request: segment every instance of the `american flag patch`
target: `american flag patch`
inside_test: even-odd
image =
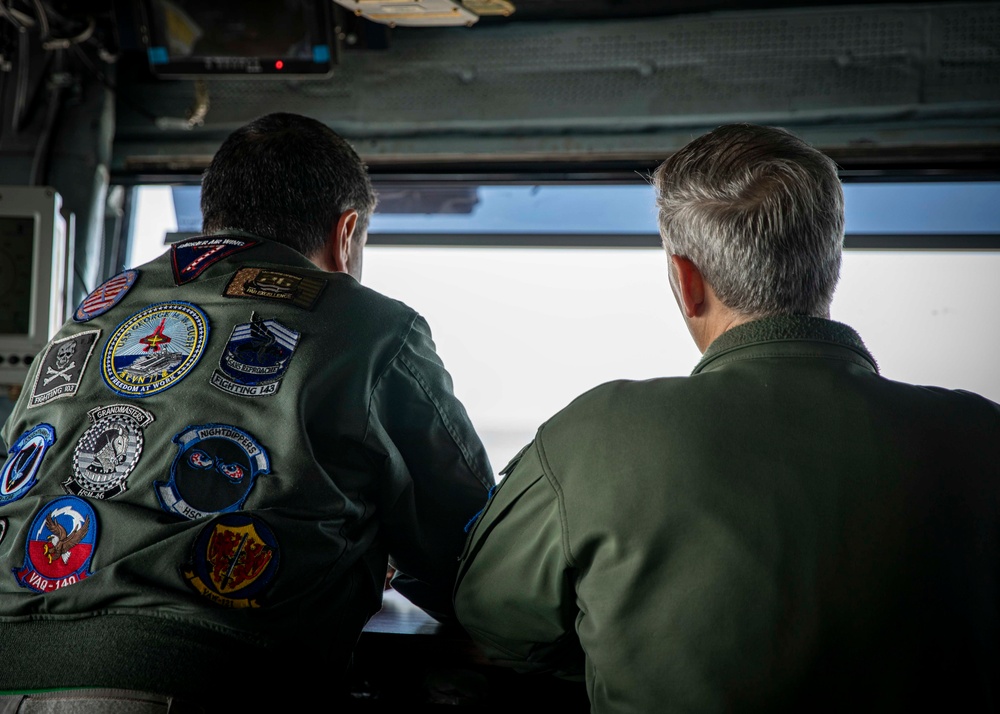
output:
[[[86,322],[106,312],[116,305],[126,294],[134,284],[139,274],[138,270],[132,269],[123,272],[107,280],[87,296],[80,304],[74,314],[74,320],[78,322]]]

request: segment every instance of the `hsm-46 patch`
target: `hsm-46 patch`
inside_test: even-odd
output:
[[[25,562],[22,568],[13,570],[17,581],[21,586],[43,593],[77,583],[90,575],[89,568],[96,547],[97,533],[96,515],[90,505],[82,499],[71,496],[64,496],[56,499],[43,506],[32,522],[26,544]]]
[[[300,338],[300,333],[290,329],[273,319],[263,320],[254,312],[249,323],[240,324],[235,327],[219,363],[220,368],[213,373],[210,383],[222,391],[241,396],[262,396],[274,394],[278,389]]]
[[[220,424],[206,424],[189,427],[172,438],[180,450],[172,463],[169,482],[154,482],[156,494],[164,510],[191,520],[205,516],[236,511],[242,507],[258,475],[270,473],[269,456],[254,438],[242,430],[232,426]]]
[[[292,304],[302,309],[311,310],[315,305],[327,282],[326,280],[285,270],[279,271],[261,268],[244,267],[239,269],[233,276],[223,292],[224,297],[243,298],[247,297],[272,300]]]
[[[231,255],[259,244],[258,240],[232,236],[217,236],[213,237],[198,236],[171,245],[171,263],[175,284],[181,285],[192,281],[204,272],[210,266]]]
[[[62,484],[69,494],[99,499],[109,499],[126,491],[126,481],[138,462],[142,452],[144,438],[142,429],[155,420],[153,415],[144,409],[128,404],[117,404],[91,409],[87,414],[93,424],[83,433],[74,451],[72,476]]]
[[[202,357],[208,334],[208,324],[204,313],[195,305],[185,302],[166,302],[149,306],[121,323],[110,337],[104,351],[102,366],[104,380],[110,389],[117,394],[128,397],[145,397],[168,389],[186,376]]]
[[[37,481],[37,475],[46,451],[55,443],[55,431],[52,425],[41,423],[21,435],[9,450],[6,461],[0,471],[0,505],[17,500],[26,494]]]
[[[139,275],[139,270],[125,270],[104,282],[88,295],[80,304],[74,314],[74,320],[78,322],[85,322],[108,311],[120,302],[135,283]]]
[[[90,358],[101,330],[89,330],[49,343],[44,352],[33,383],[27,407],[31,408],[43,405],[55,399],[74,396],[78,390],[84,370]]]
[[[279,551],[277,541],[268,525],[260,518],[249,514],[235,513],[220,516],[209,522],[200,532],[194,544],[190,562],[181,571],[183,576],[196,591],[216,604],[233,608],[259,607],[258,597],[275,575],[279,562]]]

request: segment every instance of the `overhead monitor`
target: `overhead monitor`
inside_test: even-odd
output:
[[[183,78],[213,76],[235,76],[273,79],[329,76],[336,62],[336,43],[331,18],[331,0],[275,0],[268,2],[249,2],[243,0],[142,0],[142,32],[147,50],[150,68],[154,75],[166,78]]]
[[[61,214],[61,197],[51,187],[0,186],[0,385],[21,385],[35,357],[66,318],[66,294],[68,257],[70,249],[66,221]]]

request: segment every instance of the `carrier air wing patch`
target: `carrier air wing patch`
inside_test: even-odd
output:
[[[44,352],[30,392],[27,408],[38,407],[56,399],[74,396],[78,390],[85,369],[100,335],[100,330],[89,330],[49,343]]]
[[[223,293],[224,297],[266,299],[291,304],[306,310],[313,309],[328,281],[307,274],[295,272],[289,269],[273,270],[264,268],[242,267],[234,274]]]
[[[219,236],[215,237],[198,236],[171,245],[171,263],[175,285],[182,285],[195,279],[212,265],[236,253],[258,245],[259,241],[247,238],[228,236]]]
[[[100,285],[85,298],[76,309],[73,319],[78,322],[86,322],[108,311],[120,302],[135,283],[139,275],[139,270],[127,270],[112,277]]]

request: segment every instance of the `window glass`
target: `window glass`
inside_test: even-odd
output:
[[[659,248],[512,248],[370,245],[365,251],[363,283],[412,306],[427,318],[441,356],[454,379],[455,389],[484,440],[496,472],[526,443],[540,424],[582,392],[612,378],[638,379],[687,375],[701,357],[686,330],[668,286],[666,257]],[[1000,252],[847,251],[831,317],[856,327],[876,358],[885,377],[909,382],[968,389],[1000,402],[1000,345],[994,327],[1000,298]],[[372,233],[459,232],[471,236],[494,233],[656,233],[652,189],[640,186],[487,186],[431,196],[380,193],[380,212],[372,220]],[[859,233],[1000,233],[1000,211],[988,209],[1000,204],[1000,184],[846,184],[847,230]],[[197,187],[144,187],[138,190],[129,265],[138,265],[163,252],[166,233],[197,232]]]

